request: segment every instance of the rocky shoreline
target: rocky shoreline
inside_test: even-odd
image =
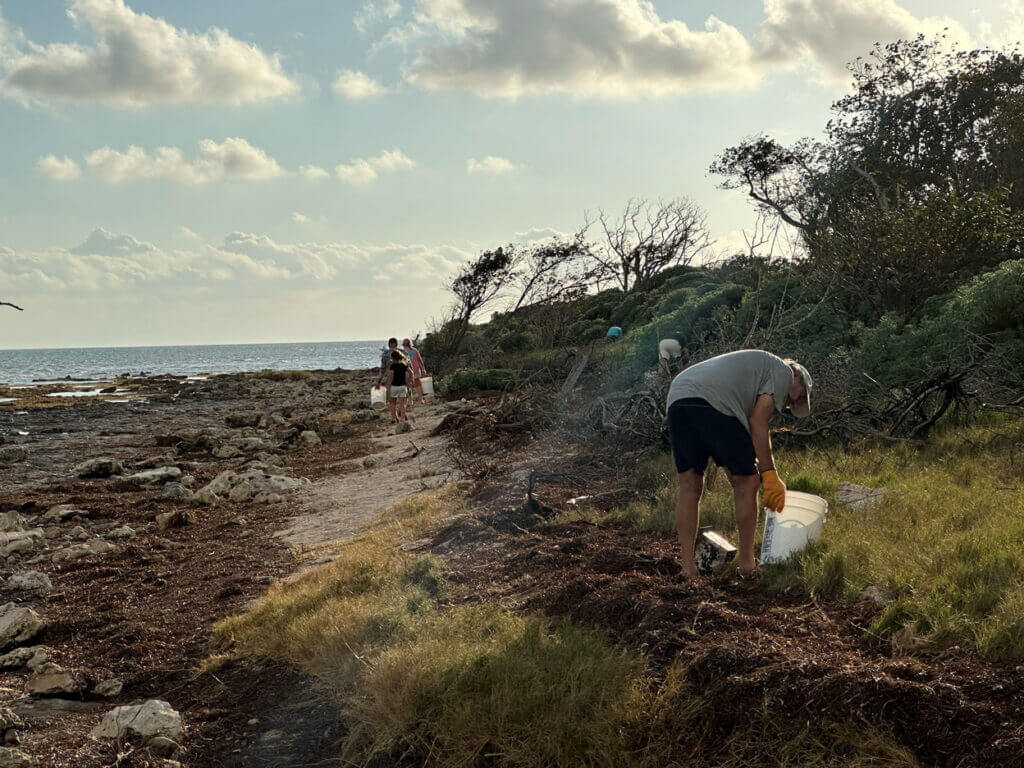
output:
[[[225,661],[210,644],[209,629],[216,620],[237,611],[274,581],[302,567],[302,546],[281,538],[279,532],[320,504],[319,483],[370,469],[369,453],[388,450],[388,424],[367,402],[373,371],[338,371],[230,374],[208,378],[136,377],[129,382],[89,382],[91,388],[112,389],[104,396],[49,398],[57,384],[18,390],[19,400],[0,404],[0,735],[0,766],[229,765],[238,759],[261,726],[254,687],[306,687],[281,680],[282,671],[255,667],[224,670]],[[372,510],[354,506],[339,512],[354,526]]]

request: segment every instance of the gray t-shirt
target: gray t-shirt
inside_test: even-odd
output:
[[[700,397],[721,413],[736,417],[749,433],[748,418],[758,396],[762,394],[774,394],[775,408],[780,412],[784,410],[786,397],[792,384],[793,372],[790,366],[776,355],[760,350],[743,350],[721,355],[691,366],[676,376],[672,382],[668,393],[666,409],[679,399]]]

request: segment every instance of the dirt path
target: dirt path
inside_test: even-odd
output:
[[[298,503],[301,512],[289,520],[277,534],[288,545],[297,549],[308,567],[329,561],[343,543],[381,512],[409,495],[440,486],[452,479],[453,465],[446,451],[447,439],[442,435],[432,436],[431,431],[454,409],[437,400],[423,405],[416,405],[411,412],[412,431],[396,434],[395,425],[384,423],[366,438],[368,456],[348,462],[302,491]]]

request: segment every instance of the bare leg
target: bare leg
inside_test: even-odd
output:
[[[390,417],[392,422],[395,422],[397,417],[396,416],[397,402],[396,398],[390,398],[388,402]]]
[[[677,529],[684,575],[688,578],[695,579],[699,577],[694,557],[694,550],[699,521],[699,504],[703,488],[703,476],[692,470],[688,470],[678,475],[678,488],[676,502]]]
[[[398,406],[398,417],[399,421],[406,421],[406,414],[407,398],[397,398]]]
[[[740,571],[747,572],[753,571],[756,567],[756,561],[754,553],[754,543],[758,514],[757,501],[760,482],[758,475],[736,475],[729,473],[729,479],[733,487],[735,511],[739,536],[739,549],[737,565]]]

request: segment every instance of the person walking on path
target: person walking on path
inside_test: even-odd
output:
[[[388,340],[386,349],[382,350],[378,383],[378,387],[383,386],[387,379],[392,361],[391,355],[398,347],[398,339],[393,337]]]
[[[391,418],[391,423],[403,422],[407,420],[406,410],[408,397],[408,382],[411,375],[408,363],[404,355],[396,349],[391,352],[391,361],[387,381],[388,399]]]
[[[421,380],[427,374],[422,357],[418,349],[413,346],[409,338],[405,338],[402,342],[402,350],[409,362],[413,379],[413,386],[419,394],[419,399],[421,404],[425,403]]]
[[[758,488],[764,484],[763,503],[766,508],[781,512],[785,504],[786,487],[776,471],[768,424],[772,414],[788,407],[795,416],[802,418],[809,415],[812,378],[804,366],[761,350],[742,350],[721,355],[691,366],[676,376],[670,385],[666,405],[669,429],[679,482],[676,503],[677,526],[684,574],[689,578],[698,578],[694,549],[699,522],[699,505],[703,490],[703,477],[709,456],[725,470],[732,486],[739,539],[738,568],[742,574],[755,571],[754,541],[757,519]]]

